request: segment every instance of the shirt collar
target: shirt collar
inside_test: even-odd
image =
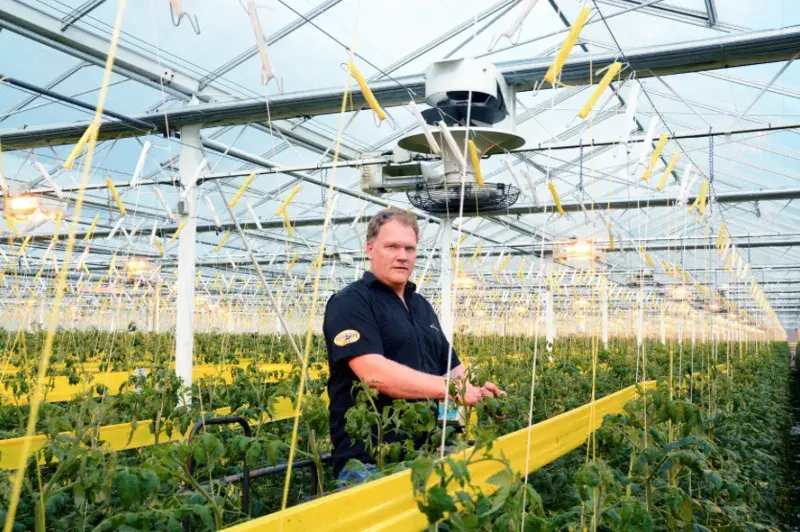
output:
[[[385,286],[382,282],[380,282],[377,278],[371,271],[366,271],[363,276],[362,279],[369,287],[376,283]],[[416,284],[409,280],[406,284],[404,291],[406,294],[416,291]]]

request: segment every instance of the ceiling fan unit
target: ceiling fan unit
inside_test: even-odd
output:
[[[406,192],[410,202],[416,207],[431,213],[459,213],[462,203],[465,216],[475,212],[500,210],[514,204],[519,199],[520,189],[505,183],[489,183],[479,186],[471,154],[467,148],[469,140],[473,142],[479,158],[522,147],[526,141],[515,133],[515,93],[492,63],[474,59],[457,59],[433,63],[426,70],[425,101],[430,107],[417,115],[421,130],[400,139],[390,164],[365,166],[362,171],[362,189],[370,193]],[[414,155],[440,155],[441,161],[412,161]]]

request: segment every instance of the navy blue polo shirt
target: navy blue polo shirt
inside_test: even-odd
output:
[[[345,412],[356,403],[352,385],[359,380],[348,364],[348,359],[365,354],[377,354],[421,372],[434,375],[444,375],[448,372],[447,363],[449,344],[431,304],[422,296],[416,293],[415,283],[407,282],[404,294],[405,305],[394,291],[382,283],[370,272],[366,272],[361,280],[352,283],[331,297],[326,306],[323,328],[328,355],[330,376],[328,381],[331,439],[334,447],[333,456],[334,471],[336,476],[351,458],[367,463],[372,461],[363,444],[359,442],[353,444],[345,429]],[[391,404],[393,399],[381,393],[376,404],[381,409]],[[450,369],[461,365],[457,355],[453,351]],[[389,434],[385,440],[393,441]]]

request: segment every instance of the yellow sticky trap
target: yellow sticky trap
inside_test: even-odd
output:
[[[118,193],[116,188],[110,178],[111,177],[106,177],[106,183],[111,193],[114,198],[120,212],[124,217],[127,213],[127,212],[124,206]]]
[[[99,220],[100,215],[96,214],[86,234],[83,239],[84,241],[88,241],[91,237],[96,227]]]
[[[71,169],[78,155],[82,152],[90,138],[96,139],[99,130],[98,123],[93,121],[86,130],[65,161],[62,166],[66,169]]]
[[[375,113],[380,122],[386,119],[386,115],[368,85],[366,80],[355,65],[353,61],[349,61],[349,69],[350,73],[354,78],[358,84],[365,99],[368,104]]]
[[[293,267],[299,256],[298,253],[295,253],[287,267],[287,273],[290,272]]]
[[[54,243],[57,241],[64,212],[59,210],[56,216],[55,225],[52,241]]]
[[[656,188],[659,191],[663,190],[667,182],[668,177],[672,172],[679,158],[679,153],[675,153],[672,157],[663,174]]]
[[[477,258],[482,250],[483,246],[483,242],[479,241],[478,245],[475,250],[471,258],[472,262],[473,261],[477,260]]]
[[[242,185],[234,196],[229,203],[229,207],[232,208],[237,204],[246,190],[252,182],[256,176],[255,171],[248,176]]]
[[[696,206],[701,216],[704,215],[706,206],[707,196],[709,189],[709,181],[705,178],[702,184],[701,189],[699,194],[691,206],[689,210],[692,213]]]
[[[30,234],[29,236],[26,236],[22,244],[17,253],[17,256],[21,256],[23,253],[25,249],[31,238]]]
[[[282,203],[278,209],[276,210],[275,215],[280,215],[287,208],[289,204],[302,187],[301,185],[296,185],[292,190],[287,197]]]
[[[725,222],[723,222],[720,227],[720,231],[719,232],[716,247],[721,250],[724,245],[724,243],[727,231],[727,226]]]
[[[284,225],[290,237],[294,237],[294,230],[291,224],[291,222],[285,209],[282,212]]]
[[[655,268],[655,263],[645,249],[644,247],[639,248],[639,249],[642,254],[643,257],[646,262],[651,268]]]
[[[507,254],[503,261],[500,265],[498,269],[498,273],[501,273],[504,269],[510,260],[511,256],[510,253],[508,256]]]
[[[6,219],[8,227],[10,228],[17,238],[21,238],[21,235],[19,231],[11,217],[7,217]]]
[[[117,257],[117,253],[115,252],[114,252],[111,259],[108,270],[106,275],[110,277],[114,270]]]
[[[230,231],[226,231],[223,235],[220,241],[216,247],[214,252],[219,252],[220,250],[224,245],[227,241],[231,234]]]
[[[606,224],[609,238],[610,248],[611,251],[616,251],[615,239],[613,234],[611,230],[611,225],[612,224],[608,223]]]
[[[585,119],[596,104],[602,94],[621,70],[622,64],[618,62],[613,62],[607,69],[605,74],[588,100],[579,113],[580,118]]]
[[[517,276],[519,277],[521,282],[524,280],[524,269],[526,265],[526,262],[524,256],[517,271]]]
[[[165,255],[165,251],[158,238],[159,237],[154,237],[153,239],[153,243],[156,248],[161,255]]]
[[[651,157],[649,164],[642,177],[643,181],[648,181],[655,166],[663,149],[666,144],[668,137],[666,134],[662,134],[656,147]]]
[[[548,70],[545,76],[545,80],[554,85],[560,77],[563,66],[571,51],[577,41],[581,31],[586,22],[591,11],[591,8],[583,8],[579,14],[576,20],[572,25],[568,34],[562,46]]]
[[[558,211],[562,216],[565,214],[558,193],[554,184],[552,180],[548,180],[547,185],[550,191]]]
[[[182,231],[185,225],[185,221],[180,223],[177,229],[170,239],[169,243],[173,243]]]
[[[484,188],[484,183],[482,173],[480,166],[480,157],[476,146],[473,140],[470,139],[468,142],[468,148],[477,184],[480,188]]]

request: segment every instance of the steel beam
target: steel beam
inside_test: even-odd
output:
[[[644,48],[626,53],[631,69],[641,78],[670,75],[790,60],[800,48],[800,26],[786,29],[764,31],[713,39]],[[177,109],[169,113],[169,124],[174,130],[185,125],[202,123],[209,127],[269,120],[263,99],[214,103]],[[279,95],[270,99],[271,120],[338,113],[341,104],[342,89],[334,88]],[[86,122],[75,124],[35,127],[2,133],[0,139],[5,149],[19,149],[76,142],[87,126]],[[416,74],[373,83],[371,89],[382,105],[388,107],[408,103],[410,93],[420,102],[424,94],[424,74]],[[553,58],[537,58],[498,63],[498,70],[517,91],[531,90],[542,80]],[[561,81],[570,85],[588,84],[592,79],[590,70],[605,68],[619,57],[614,52],[586,57],[577,57],[567,61],[563,68]],[[104,123],[100,133],[101,139],[138,134],[125,125]],[[163,113],[152,113],[135,117],[145,122],[152,122],[161,128],[166,128]],[[354,106],[364,105],[365,101],[359,90],[352,93]],[[0,0],[0,18],[3,18],[4,10],[10,0]],[[0,19],[0,26],[8,23]]]
[[[107,1],[105,0],[88,0],[76,8],[62,19],[62,24],[61,31],[64,31],[84,17],[88,15],[92,11]]]
[[[715,0],[705,0],[708,22],[708,27],[716,27],[718,19],[717,12],[715,4]]]
[[[6,29],[40,43],[99,66],[104,66],[109,44],[106,37],[75,26],[69,27],[62,31],[62,20],[15,0],[0,0],[0,28]],[[118,47],[114,63],[115,71],[131,79],[145,83],[155,88],[162,88],[170,94],[191,95],[199,93],[199,84],[194,78],[175,69],[169,68],[155,69],[152,58],[124,47]]]
[[[603,210],[624,210],[638,208],[670,207],[676,204],[675,198],[657,196],[615,200],[599,199],[590,204],[581,202],[561,202],[565,212],[577,212],[597,206],[602,206]],[[800,189],[777,189],[773,190],[753,190],[718,193],[714,199],[717,203],[725,204],[742,203],[756,201],[771,201],[800,198]],[[553,214],[555,207],[552,203],[538,206],[514,206],[501,211],[485,211],[480,215],[489,217],[530,214]],[[341,188],[339,192],[384,206],[392,202],[376,198],[368,194]],[[324,218],[299,218],[291,221],[294,227],[310,227],[321,226],[324,222]],[[232,230],[233,224],[224,223],[219,227],[213,224],[198,225],[196,229],[197,233],[205,233]],[[232,149],[227,154],[236,157],[249,157],[248,161],[261,166],[268,166],[267,160]],[[283,227],[283,222],[271,218],[259,221],[264,229],[278,229]],[[331,224],[350,224],[357,218],[350,216],[332,217]],[[227,147],[214,141],[202,140],[203,146],[218,151],[224,151]],[[162,226],[156,232],[160,235],[169,235],[176,232],[178,225]],[[317,178],[301,172],[291,172],[291,176],[301,175],[300,179],[319,185]],[[31,235],[31,241],[52,239],[52,234]],[[111,231],[93,231],[96,238],[108,236]],[[254,223],[240,223],[245,230],[253,230],[257,227]],[[421,213],[425,218],[438,223],[440,218]],[[741,236],[740,238],[763,239],[764,235],[754,235],[749,237]],[[370,216],[362,216],[357,219],[362,223],[369,220]],[[686,237],[675,241],[686,242],[697,239]],[[509,249],[520,247],[513,244],[501,247]],[[471,232],[461,229],[462,233],[480,237]],[[82,238],[86,233],[77,233],[75,238]],[[500,219],[498,223],[505,224],[508,220]],[[527,229],[515,227],[519,231],[527,232]],[[668,249],[676,249],[676,244],[672,244]],[[10,240],[20,240],[9,235]],[[483,239],[489,242],[498,243],[490,239]],[[67,238],[64,234],[58,238]],[[690,197],[689,202],[693,201],[694,197]]]

